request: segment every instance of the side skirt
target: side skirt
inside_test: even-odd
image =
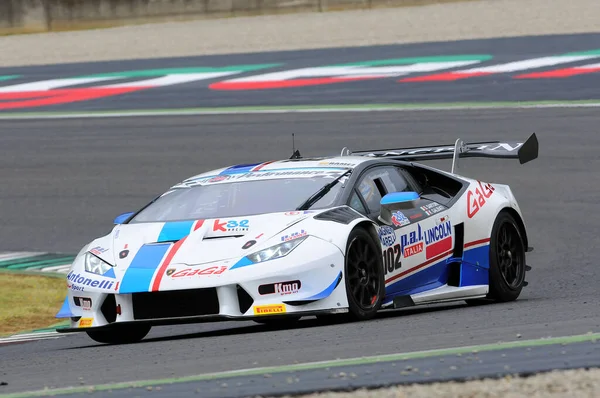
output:
[[[462,287],[457,287],[445,285],[444,286],[424,292],[412,295],[402,296],[395,297],[392,302],[388,304],[385,308],[402,308],[420,305],[464,300],[487,297],[486,296],[489,290],[489,285],[478,285]]]

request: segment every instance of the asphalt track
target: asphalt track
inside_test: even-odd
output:
[[[254,396],[283,396],[306,394],[321,391],[346,391],[361,388],[378,388],[401,384],[426,383],[450,381],[463,381],[487,378],[499,378],[509,375],[527,376],[531,374],[559,370],[590,368],[596,367],[600,358],[600,345],[596,343],[600,334],[579,336],[571,340],[567,338],[524,341],[499,345],[474,346],[457,349],[418,352],[407,355],[389,355],[275,367],[266,367],[235,371],[156,380],[141,380],[125,383],[74,386],[52,390],[53,394],[60,395],[67,394],[73,397],[101,397],[124,398],[157,395],[164,397],[177,397],[195,395],[210,398],[232,398]],[[8,394],[6,398],[20,398],[44,395],[44,390],[38,391],[35,395],[31,392]]]
[[[527,257],[532,269],[527,278],[529,284],[518,302],[477,307],[455,304],[387,313],[372,321],[354,324],[318,325],[309,318],[294,329],[270,330],[252,323],[227,323],[155,328],[143,343],[123,346],[100,346],[82,335],[0,347],[0,379],[8,384],[0,389],[0,394],[49,387],[60,387],[181,376],[220,371],[439,348],[595,332],[600,328],[600,313],[595,282],[600,275],[597,261],[600,244],[600,215],[597,211],[600,134],[596,134],[600,119],[596,109],[567,109],[413,112],[315,113],[300,114],[89,119],[0,122],[0,180],[4,182],[0,195],[4,221],[0,227],[0,250],[38,249],[52,251],[76,252],[83,243],[109,230],[114,215],[138,207],[176,181],[210,167],[290,156],[292,132],[296,135],[296,145],[304,156],[337,153],[342,147],[361,148],[446,144],[458,137],[471,141],[494,139],[522,139],[536,131],[540,141],[540,158],[524,166],[511,161],[465,159],[463,173],[483,180],[510,183],[523,209],[534,252]],[[430,164],[446,168],[450,163],[439,161]]]

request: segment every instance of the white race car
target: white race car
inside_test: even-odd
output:
[[[341,156],[303,159],[297,150],[290,159],[229,167],[194,176],[172,187],[140,210],[117,217],[112,232],[94,240],[79,252],[67,276],[67,297],[57,317],[71,319],[71,327],[57,330],[61,332],[85,331],[95,342],[124,343],[143,340],[152,326],[223,320],[253,320],[263,323],[295,322],[303,316],[331,317],[348,316],[356,320],[368,320],[380,310],[458,300],[516,300],[526,282],[528,239],[523,217],[509,186],[470,179],[456,174],[459,157],[518,158],[522,164],[538,157],[538,141],[534,134],[525,142],[463,143],[460,139],[448,146],[352,152],[344,148]],[[432,168],[413,161],[453,158],[451,173]]]

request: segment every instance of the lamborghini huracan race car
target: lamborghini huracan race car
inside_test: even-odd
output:
[[[328,318],[341,315],[358,321],[372,318],[379,310],[450,301],[516,300],[525,284],[528,238],[522,214],[509,186],[466,178],[456,174],[460,157],[516,158],[523,164],[538,157],[538,142],[534,133],[526,142],[489,142],[464,144],[459,138],[454,145],[352,152],[345,148],[339,157],[302,158],[297,150],[290,159],[227,167],[194,176],[176,185],[136,212],[122,214],[115,219],[112,232],[87,244],[76,257],[67,276],[67,297],[57,317],[70,319],[71,326],[58,332],[85,331],[95,341],[106,343],[137,342],[145,337],[152,326],[222,320],[254,320],[260,323],[290,322],[311,315]],[[430,159],[453,159],[451,173],[414,162]]]

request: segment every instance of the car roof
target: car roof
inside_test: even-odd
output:
[[[234,165],[205,172],[186,179],[172,188],[176,188],[225,182],[263,180],[265,179],[313,177],[317,176],[338,175],[350,169],[354,169],[361,164],[373,160],[373,158],[361,156],[337,156],[335,157],[307,158],[278,160],[258,163]]]

